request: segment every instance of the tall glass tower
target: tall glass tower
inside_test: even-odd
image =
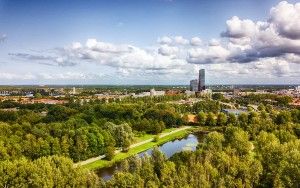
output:
[[[198,91],[202,91],[205,90],[205,69],[200,69],[199,72],[198,87]]]

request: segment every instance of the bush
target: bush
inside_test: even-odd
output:
[[[153,142],[158,142],[159,140],[159,135],[157,135],[153,138]]]
[[[131,144],[129,139],[125,139],[124,142],[122,149],[123,152],[128,152],[128,151],[130,148],[130,144]]]
[[[104,157],[108,160],[112,160],[115,155],[115,148],[112,146],[108,146],[106,149],[106,155],[105,153],[106,157]]]

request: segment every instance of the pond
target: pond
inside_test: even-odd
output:
[[[186,137],[167,142],[158,147],[168,158],[175,154],[175,153],[186,150],[194,151],[199,142],[201,142],[203,138],[203,134],[190,134],[186,136]],[[120,167],[120,163],[118,163],[110,167],[98,169],[96,173],[105,180],[109,180],[112,176]],[[153,149],[152,148],[138,154],[138,156],[142,156],[146,154],[151,155],[151,153]]]

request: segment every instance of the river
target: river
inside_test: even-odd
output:
[[[183,138],[167,142],[158,147],[168,158],[172,156],[174,154],[181,151],[187,150],[194,151],[199,142],[201,142],[203,138],[203,134],[198,134],[192,133],[194,134],[190,134]],[[119,163],[116,164],[110,167],[104,168],[99,169],[96,171],[99,176],[106,180],[110,179],[115,172],[119,169],[120,165]],[[153,149],[149,149],[145,151],[138,154],[138,156],[142,156],[146,154],[151,155],[151,153]]]

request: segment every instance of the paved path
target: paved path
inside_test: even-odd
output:
[[[96,161],[105,158],[105,155],[102,155],[88,159],[84,161],[81,161],[73,165],[76,166],[80,166],[88,164]],[[186,129],[190,128],[190,126],[183,126],[185,127],[178,128],[170,132],[160,134],[159,138],[162,138],[175,133]],[[155,139],[153,138],[146,140],[130,145],[129,149],[140,146],[147,143],[151,142]],[[116,150],[115,153],[116,154],[121,152],[120,148],[119,150]]]

